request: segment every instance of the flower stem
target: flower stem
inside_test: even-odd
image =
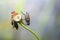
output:
[[[24,28],[33,34],[37,39],[37,40],[41,40],[39,36],[33,31],[30,29],[25,25],[21,22],[19,24]]]

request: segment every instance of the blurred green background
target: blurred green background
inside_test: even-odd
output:
[[[28,27],[37,33],[41,39],[42,40],[59,40],[60,36],[60,30],[59,32],[60,26],[60,8],[59,3],[60,1],[58,0],[0,0],[0,39],[2,40],[37,40],[31,33],[24,29],[25,28],[20,27],[20,24],[19,27],[18,31],[15,31],[12,26],[10,22],[11,22],[11,17],[10,19],[11,15],[11,12],[15,10],[17,13],[20,13],[20,11],[24,10],[22,11],[27,12],[30,14],[31,22],[30,26],[28,26]],[[13,38],[14,38],[15,39],[13,39]]]

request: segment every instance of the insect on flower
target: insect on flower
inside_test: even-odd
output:
[[[22,17],[22,16],[14,11],[12,12],[11,13],[11,23],[14,29],[15,27],[17,31],[19,27],[18,26],[19,21],[21,21]],[[26,14],[24,14],[25,18],[26,19],[24,19],[28,26],[29,24],[30,26],[30,17],[28,13],[26,11]],[[22,13],[23,13],[23,12],[22,11]],[[22,21],[23,21],[23,20],[22,19]]]
[[[26,12],[25,16],[25,20],[28,26],[29,24],[30,26],[30,17],[28,13]]]
[[[17,31],[18,29],[18,23],[21,19],[21,15],[20,15],[14,11],[12,12],[11,13],[11,23],[14,29],[15,27],[16,29]]]
[[[25,15],[22,11],[22,13],[25,17],[25,22],[26,20],[27,25],[30,25],[30,16],[26,11],[26,13]]]

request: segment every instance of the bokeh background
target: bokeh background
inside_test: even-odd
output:
[[[30,26],[28,26],[28,27],[37,33],[41,39],[42,40],[60,40],[60,7],[59,3],[60,5],[60,0],[0,0],[0,40],[15,40],[16,39],[17,40],[37,40],[32,34],[23,28],[19,25],[19,27],[18,31],[15,31],[12,26],[10,22],[11,22],[11,13],[12,11],[16,11],[18,13],[22,13],[19,11],[28,12],[30,14],[31,22]],[[14,39],[13,39],[13,38],[14,38]]]

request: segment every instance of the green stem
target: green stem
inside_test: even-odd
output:
[[[27,27],[21,22],[20,21],[20,25],[27,30],[33,34],[37,39],[38,40],[40,40],[40,37],[33,31]]]

